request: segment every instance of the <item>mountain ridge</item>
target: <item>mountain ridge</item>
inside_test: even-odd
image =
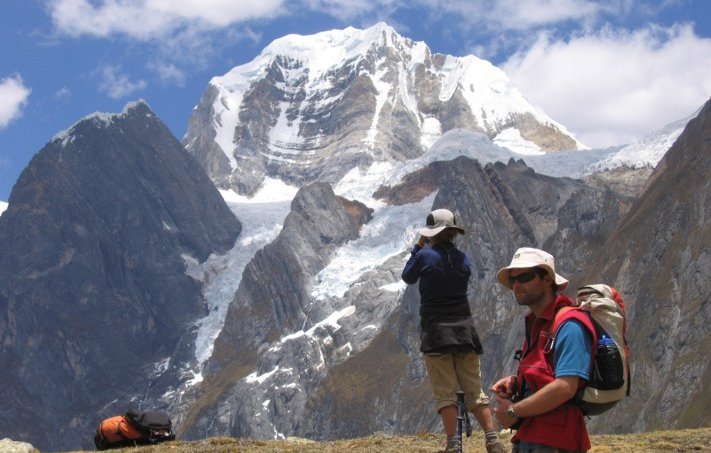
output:
[[[94,115],[75,124],[69,133],[51,141],[36,154],[13,188],[8,209],[0,217],[0,376],[2,380],[0,422],[4,430],[28,438],[43,449],[68,448],[68,439],[78,439],[94,428],[95,419],[129,404],[139,405],[148,383],[159,387],[182,372],[169,364],[191,360],[192,321],[206,312],[199,283],[184,273],[185,258],[204,260],[211,254],[228,251],[242,226],[229,211],[212,183],[145,103],[137,103],[109,123]],[[54,427],[51,437],[44,428],[59,419],[71,421]]]

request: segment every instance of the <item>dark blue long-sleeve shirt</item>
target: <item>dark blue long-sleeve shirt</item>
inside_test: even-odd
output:
[[[421,342],[420,351],[425,352],[445,352],[455,350],[472,350],[480,354],[482,349],[473,321],[468,303],[467,292],[468,283],[471,273],[471,263],[469,257],[455,247],[453,243],[445,243],[423,248],[415,245],[402,274],[402,280],[409,284],[419,283],[420,301],[420,332]]]
[[[412,250],[411,255],[402,273],[402,279],[409,284],[415,284],[419,279],[419,290],[421,298],[421,305],[426,309],[430,308],[435,310],[456,305],[467,304],[467,287],[471,272],[471,265],[469,257],[464,253],[456,248],[453,243],[444,243],[429,247],[421,248],[416,244]]]

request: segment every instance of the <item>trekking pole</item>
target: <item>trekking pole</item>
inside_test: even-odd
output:
[[[473,429],[472,430],[472,425],[466,400],[462,397],[463,412],[464,416],[465,424],[465,429],[466,437],[471,437]]]
[[[456,395],[457,399],[457,434],[459,442],[458,453],[462,453],[463,448],[462,445],[462,437],[464,417],[465,411],[466,411],[464,399],[465,393],[461,391],[457,391]]]

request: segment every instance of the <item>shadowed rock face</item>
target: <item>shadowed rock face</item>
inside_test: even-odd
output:
[[[184,255],[202,262],[212,253],[229,250],[242,228],[205,174],[146,105],[140,101],[119,115],[88,117],[45,146],[25,169],[12,191],[9,208],[0,219],[0,424],[5,434],[17,439],[29,439],[42,450],[75,448],[80,440],[85,447],[91,446],[91,433],[103,416],[122,411],[170,381],[180,361],[190,359],[193,321],[206,314],[199,283],[185,274]],[[167,362],[160,371],[153,365],[172,357],[172,372]]]
[[[417,287],[413,286],[399,296],[383,288],[398,281],[407,252],[392,257],[379,268],[367,273],[338,300],[314,300],[310,293],[316,276],[339,245],[358,236],[358,224],[346,215],[354,209],[339,203],[325,184],[305,186],[293,202],[292,210],[278,239],[255,255],[231,304],[225,324],[207,368],[209,373],[191,405],[182,428],[188,437],[199,438],[207,432],[227,432],[234,436],[271,437],[275,430],[300,436],[326,439],[364,435],[374,431],[413,432],[438,428],[439,422],[431,406],[428,386],[419,351]],[[519,245],[540,245],[554,237],[571,237],[569,249],[555,241],[554,253],[564,250],[572,255],[563,260],[573,263],[600,237],[604,237],[621,218],[612,192],[588,187],[583,181],[539,175],[519,161],[483,166],[471,159],[460,158],[447,162],[436,162],[410,175],[395,187],[380,187],[378,197],[392,204],[416,202],[436,192],[433,207],[447,207],[457,212],[460,224],[467,226],[467,234],[456,241],[472,257],[474,273],[469,290],[472,309],[487,352],[482,358],[486,383],[512,367],[511,353],[519,344],[519,318],[509,296],[495,282],[495,273]],[[354,312],[332,324],[314,326],[311,320],[321,320],[346,306]],[[573,267],[564,274],[573,280],[579,273]],[[587,221],[578,227],[581,217]]]
[[[362,204],[337,197],[327,183],[314,183],[301,188],[292,202],[291,210],[277,239],[258,252],[246,267],[240,285],[227,313],[224,327],[216,341],[214,352],[207,364],[205,381],[197,391],[199,397],[185,415],[186,424],[182,428],[188,436],[199,437],[208,429],[224,432],[229,431],[236,435],[252,436],[266,429],[254,415],[254,409],[262,404],[262,392],[241,381],[247,374],[263,368],[270,371],[275,365],[272,360],[278,360],[280,369],[303,368],[296,362],[307,362],[313,359],[313,344],[298,344],[279,352],[271,353],[267,347],[277,344],[280,338],[313,326],[313,320],[321,320],[331,312],[328,304],[314,303],[310,297],[314,276],[330,262],[332,253],[347,241],[357,238],[362,224],[370,219],[371,211]],[[273,398],[273,404],[287,406],[287,401],[295,397],[303,401],[320,379],[316,376],[310,381],[306,379],[307,388],[292,387],[283,389],[279,398]],[[304,404],[288,406],[296,410],[285,424],[299,421]],[[222,417],[225,413],[233,414],[229,418]]]
[[[685,129],[654,170],[642,192],[619,227],[611,235],[586,271],[590,280],[614,282],[622,291],[628,303],[628,340],[632,353],[632,397],[625,400],[609,415],[592,421],[597,429],[608,431],[635,431],[707,426],[711,420],[708,398],[711,370],[706,359],[711,342],[711,331],[708,327],[711,322],[711,249],[711,173],[711,101],[708,101],[697,117],[688,123]]]

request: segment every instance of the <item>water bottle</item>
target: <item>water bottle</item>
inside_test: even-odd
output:
[[[615,341],[605,333],[603,333],[598,341],[598,349],[602,347],[605,348],[612,346],[614,347],[615,345]]]
[[[624,373],[622,356],[614,340],[604,332],[598,340],[597,349],[595,360],[595,368],[594,372],[600,381],[596,387],[601,390],[613,390],[621,387],[624,383]]]

